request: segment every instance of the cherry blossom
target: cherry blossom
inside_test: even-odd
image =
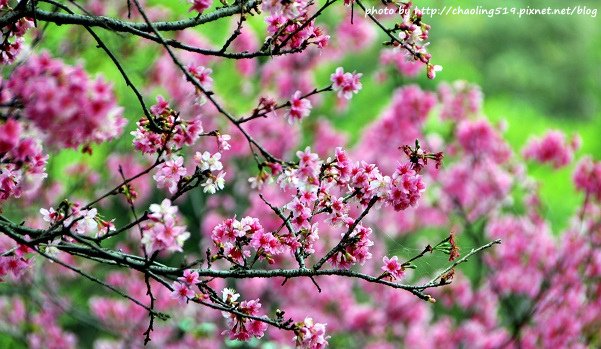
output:
[[[183,276],[178,278],[179,281],[187,285],[195,285],[200,282],[200,280],[198,272],[189,269],[187,269],[183,271]]]
[[[321,349],[327,347],[328,343],[327,341],[330,336],[326,336],[326,325],[321,323],[315,323],[312,318],[306,317],[303,322],[299,324],[299,328],[294,339],[298,348],[307,349]]]
[[[403,266],[399,261],[397,255],[390,258],[384,255],[383,260],[383,265],[381,269],[390,276],[395,279],[401,279],[404,275],[405,271]]]
[[[187,171],[183,164],[184,160],[182,156],[174,156],[168,160],[163,164],[159,167],[157,173],[152,177],[157,183],[157,188],[166,188],[171,194],[175,194],[178,188],[178,184],[182,177],[186,175]]]
[[[0,1],[3,22],[0,63],[8,65],[0,87],[0,279],[10,292],[0,295],[0,321],[3,333],[30,348],[123,347],[216,348],[227,345],[324,348],[329,345],[372,348],[507,347],[592,347],[599,342],[601,254],[596,247],[601,243],[601,164],[590,157],[578,158],[579,140],[554,130],[531,140],[519,156],[504,136],[504,125],[491,122],[482,114],[483,96],[479,87],[463,81],[431,88],[405,84],[388,74],[436,76],[441,69],[427,52],[430,28],[422,11],[405,2],[395,5],[396,16],[365,16],[357,1],[315,3],[307,0],[265,0],[250,6],[227,2],[215,9],[211,0],[188,0],[191,18],[177,18],[180,12],[145,1],[85,0],[69,11],[73,3],[49,12],[24,3]],[[557,226],[541,190],[547,185],[531,173],[524,159],[562,168],[578,159],[572,179],[582,205],[572,208],[573,215]],[[366,87],[388,103],[366,118],[360,132],[344,133],[344,114],[354,118],[349,99]],[[385,67],[363,71],[377,83],[362,86],[363,74],[337,68],[329,80],[321,73],[344,63],[355,63],[349,53],[369,53],[383,37],[386,46],[376,57]],[[76,46],[67,40],[56,46],[52,24],[62,24],[66,38],[83,36]],[[109,56],[84,61],[80,49],[91,43]],[[97,23],[107,23],[117,41],[95,36]],[[72,332],[90,324],[98,326],[87,339]],[[132,121],[129,140],[117,140],[126,126],[125,117]],[[74,67],[37,48],[58,52]],[[228,32],[206,36],[214,25]],[[87,300],[79,294],[83,287],[94,291]],[[67,318],[74,314],[86,321],[76,325]],[[143,55],[144,67],[129,66]],[[409,268],[416,268],[415,277],[405,278]],[[109,72],[100,58],[113,66]]]
[[[101,78],[91,79],[81,67],[72,67],[65,64],[61,60],[51,58],[47,52],[30,58],[15,70],[7,84],[13,94],[23,101],[24,107],[23,111],[26,118],[31,121],[44,132],[46,137],[45,142],[57,147],[68,147],[75,148],[80,145],[105,142],[120,135],[127,121],[122,116],[122,108],[117,105],[112,86]]]
[[[178,214],[178,207],[171,205],[170,199],[164,199],[160,205],[154,203],[150,207],[150,212],[148,216],[151,220],[142,225],[143,236],[141,241],[149,253],[156,251],[166,250],[170,252],[181,252],[184,242],[190,237],[190,233],[186,231],[186,227],[178,224],[181,220]]]
[[[300,121],[305,118],[309,115],[312,107],[311,102],[307,99],[302,97],[300,91],[296,91],[292,97],[290,101],[290,107],[286,115],[287,115],[289,122],[293,123],[297,121]]]
[[[208,68],[201,66],[193,66],[191,65],[186,68],[190,74],[195,77],[203,88],[207,90],[211,90],[213,86],[213,80],[211,76],[212,70]],[[202,6],[202,2],[207,0],[198,1],[198,0],[194,3]],[[203,11],[195,8],[199,13]],[[211,2],[210,0],[207,2]]]
[[[259,338],[263,337],[264,333],[267,328],[267,324],[258,320],[241,317],[235,314],[224,312],[223,315],[226,320],[226,325],[229,329],[221,333],[231,339],[243,341],[248,341],[251,337]],[[258,316],[261,304],[257,298],[256,300],[242,301],[236,307],[239,312],[246,315],[254,316]],[[236,301],[231,297],[226,299],[226,301]]]
[[[591,196],[598,201],[601,201],[601,162],[595,162],[590,157],[586,157],[581,160],[574,172],[574,182],[577,188]]]
[[[191,286],[185,283],[175,282],[172,285],[173,289],[172,296],[172,298],[178,300],[178,302],[183,303],[187,303],[188,299],[194,298],[195,294],[193,290],[189,287]]]
[[[211,6],[212,2],[212,0],[188,0],[188,2],[192,5],[189,10],[190,11],[196,11],[200,14],[202,13]]]
[[[212,175],[207,178],[205,182],[201,184],[202,189],[203,187],[203,192],[210,194],[214,194],[218,191],[223,189],[225,185],[225,172],[221,171],[215,176]]]
[[[332,87],[334,91],[336,91],[339,98],[343,98],[347,100],[351,99],[353,95],[357,93],[361,90],[362,86],[360,79],[363,75],[360,73],[351,73],[347,72],[345,73],[342,67],[338,67],[335,72],[330,77],[332,83]]]
[[[40,142],[34,138],[36,134],[29,134],[23,130],[23,124],[16,121],[11,118],[5,122],[0,124],[0,203],[12,197],[16,198],[20,197],[23,193],[34,192],[39,186],[42,180],[47,176],[45,167],[47,162],[48,156],[44,154]]]
[[[0,47],[0,64],[6,65],[7,64],[13,64],[23,49],[24,43],[23,36],[29,29],[34,27],[34,19],[26,17],[19,19],[14,23],[1,28],[2,32],[3,41]],[[3,0],[0,4],[0,10],[2,10],[8,5],[8,1]]]
[[[568,143],[563,133],[559,131],[549,131],[540,139],[531,139],[530,141],[523,150],[523,154],[526,159],[532,159],[542,163],[549,163],[555,168],[560,168],[565,166],[572,161],[574,151],[578,150],[579,141],[576,139]]]
[[[204,153],[196,152],[194,159],[196,164],[200,169],[202,171],[219,171],[223,169],[223,165],[220,161],[221,157],[221,153],[212,154],[207,151],[203,152]]]
[[[4,256],[0,256],[0,280],[6,275],[10,273],[14,278],[20,278],[26,271],[31,264],[31,262],[23,257],[15,256],[6,257]]]

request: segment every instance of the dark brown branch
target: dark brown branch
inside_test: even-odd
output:
[[[228,17],[240,12],[242,8],[251,8],[259,4],[261,0],[249,0],[241,4],[237,3],[231,6],[224,7],[203,15],[182,20],[172,21],[164,21],[154,22],[151,26],[146,23],[132,22],[104,16],[94,16],[75,14],[68,14],[45,11],[35,7],[32,2],[24,1],[26,4],[21,8],[9,12],[0,18],[0,27],[3,27],[24,17],[35,17],[39,20],[51,22],[61,25],[68,24],[82,25],[90,27],[101,27],[118,32],[131,32],[134,30],[145,32],[153,32],[152,28],[161,31],[177,31],[211,22],[223,18]]]

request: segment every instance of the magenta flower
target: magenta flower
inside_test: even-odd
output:
[[[7,85],[13,94],[23,102],[24,106],[23,113],[24,117],[32,122],[47,135],[45,142],[58,148],[63,147],[76,148],[81,145],[93,143],[100,143],[113,139],[120,135],[127,121],[122,116],[122,108],[118,105],[111,85],[101,78],[93,79],[79,66],[73,67],[65,64],[60,60],[51,58],[49,54],[44,53],[38,56],[33,55],[13,72]]]
[[[405,271],[402,265],[399,261],[397,256],[393,256],[391,259],[386,256],[383,257],[383,261],[384,265],[381,268],[384,272],[388,273],[393,279],[401,279],[404,275]]]
[[[212,5],[212,0],[188,0],[188,2],[192,5],[189,10],[190,11],[195,11],[201,14]]]
[[[557,169],[567,165],[573,160],[574,151],[578,150],[580,143],[577,137],[572,140],[573,141],[568,142],[564,134],[560,131],[553,130],[548,132],[541,138],[535,139],[531,139],[522,151],[523,155],[526,159],[531,159],[541,163],[546,163],[550,164]]]
[[[246,318],[227,312],[223,312],[223,313],[228,329],[221,333],[229,338],[242,341],[247,341],[252,338],[259,338],[263,337],[264,333],[267,328],[267,324],[259,320]],[[246,315],[255,316],[259,316],[259,312],[261,305],[258,299],[245,301],[240,302],[237,308],[238,311]],[[237,298],[238,294],[231,294],[232,290],[224,289],[224,300],[227,301],[234,302]],[[233,297],[235,295],[235,297],[230,298],[230,293]]]

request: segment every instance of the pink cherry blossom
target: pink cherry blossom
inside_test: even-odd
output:
[[[200,282],[200,280],[198,272],[189,269],[185,269],[183,273],[183,276],[178,278],[178,281],[188,285],[195,285]]]
[[[212,0],[188,0],[188,2],[192,5],[189,10],[190,11],[196,11],[200,14],[201,14],[212,5]]]
[[[0,153],[5,153],[13,149],[17,145],[20,138],[21,131],[21,127],[19,123],[12,119],[8,119],[4,124],[0,124]]]
[[[201,66],[195,66],[191,65],[186,68],[190,74],[195,77],[201,86],[206,90],[211,90],[213,86],[213,80],[211,76],[212,72],[212,69]],[[195,6],[198,2],[199,5],[206,2],[212,2],[212,0],[195,0]],[[201,13],[203,10],[194,9]]]
[[[328,342],[329,336],[326,336],[326,324],[319,323],[315,323],[312,318],[307,317],[300,325],[298,329],[294,338],[297,348],[306,349],[322,349],[328,346]]]
[[[183,164],[184,160],[182,156],[174,156],[159,167],[157,173],[152,177],[157,183],[157,188],[166,188],[171,194],[175,194],[178,188],[178,184],[182,177],[186,175],[187,171]]]
[[[478,114],[481,110],[483,101],[483,95],[479,87],[468,83],[464,81],[457,81],[452,84],[443,83],[439,85],[438,92],[442,105],[442,109],[440,115],[441,118],[450,120],[459,121]]]
[[[4,276],[9,273],[15,278],[20,278],[31,264],[31,262],[23,257],[13,256],[8,257],[0,256],[0,280]]]
[[[590,157],[586,157],[581,160],[574,172],[573,178],[575,184],[578,189],[586,193],[596,200],[601,202],[601,162],[595,162]]]
[[[309,115],[312,107],[311,102],[306,98],[302,98],[300,91],[296,91],[293,95],[290,101],[290,107],[286,115],[290,123],[293,123],[297,121],[300,121],[305,118]]]
[[[177,300],[180,303],[187,303],[188,300],[193,298],[195,297],[195,293],[194,292],[190,287],[190,285],[176,281],[172,285],[173,290],[172,294],[172,298]]]
[[[114,138],[121,134],[126,121],[122,116],[122,108],[117,105],[112,86],[101,78],[92,80],[81,67],[72,67],[65,64],[61,60],[51,58],[49,54],[44,53],[29,58],[26,63],[18,67],[11,76],[8,86],[13,94],[21,99],[24,104],[24,116],[31,121],[46,134],[45,142],[56,147],[66,147],[75,148],[81,145],[104,142]]]
[[[26,17],[19,19],[15,22],[4,27],[2,29],[4,41],[0,46],[0,64],[5,65],[14,63],[24,46],[22,38],[29,29],[34,27],[34,22],[32,18]],[[8,1],[2,0],[0,3],[0,10],[2,10],[8,6]]]
[[[360,73],[351,73],[347,72],[345,73],[342,67],[338,67],[335,72],[331,75],[330,79],[332,83],[332,87],[334,91],[336,91],[339,98],[343,98],[347,100],[351,99],[353,95],[357,93],[361,90],[362,86],[360,79],[363,75]]]
[[[399,261],[397,256],[392,256],[394,257],[389,258],[385,255],[383,258],[383,264],[384,264],[381,269],[385,272],[389,274],[392,278],[397,279],[401,279],[404,275],[404,268],[400,262]]]
[[[531,139],[522,152],[526,159],[532,159],[542,163],[549,163],[555,168],[560,168],[565,166],[570,163],[573,157],[573,152],[577,150],[578,141],[568,142],[567,141],[564,134],[559,131],[549,131],[541,139]]]
[[[267,324],[259,320],[246,318],[230,313],[224,312],[222,313],[226,321],[226,326],[229,328],[221,334],[226,336],[230,339],[234,339],[242,341],[247,341],[254,337],[255,338],[262,338],[267,327]],[[237,309],[242,314],[253,316],[259,316],[259,313],[261,306],[259,299],[255,299],[255,300],[243,301],[238,304]],[[223,294],[224,301],[231,303],[236,301],[239,295],[228,289],[224,289]]]
[[[159,205],[153,203],[150,207],[149,217],[151,220],[141,226],[143,234],[142,242],[148,252],[161,251],[165,250],[171,252],[181,252],[184,242],[190,237],[190,233],[186,231],[186,227],[180,224],[181,219],[178,214],[178,207],[172,206],[170,200],[166,199]]]

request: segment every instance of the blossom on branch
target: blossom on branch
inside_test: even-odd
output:
[[[190,233],[186,231],[186,227],[180,224],[180,219],[177,206],[172,206],[170,199],[165,199],[159,204],[152,204],[149,208],[150,212],[148,216],[150,220],[142,225],[143,236],[141,241],[148,253],[158,251],[181,252],[184,242],[190,237]]]
[[[363,75],[360,73],[351,73],[347,72],[345,73],[342,67],[338,67],[335,72],[331,75],[330,79],[332,83],[332,87],[334,91],[336,91],[339,98],[343,98],[347,100],[350,100],[354,94],[358,93],[362,86],[360,79]]]
[[[91,79],[82,67],[71,67],[59,60],[51,58],[47,52],[40,55],[33,55],[22,65],[17,68],[11,76],[7,85],[13,95],[21,100],[24,106],[23,111],[26,118],[34,123],[46,136],[45,142],[56,147],[68,147],[73,148],[92,143],[101,143],[114,138],[121,134],[126,121],[122,116],[122,108],[117,105],[116,98],[111,85],[101,78]]]
[[[399,261],[397,255],[390,258],[384,255],[383,260],[383,265],[381,269],[390,276],[394,279],[401,279],[404,275],[405,271],[403,265]]]
[[[300,91],[296,91],[292,97],[290,101],[290,107],[286,114],[289,121],[292,125],[295,122],[300,121],[305,118],[309,115],[312,107],[311,102],[307,98],[303,98]]]

